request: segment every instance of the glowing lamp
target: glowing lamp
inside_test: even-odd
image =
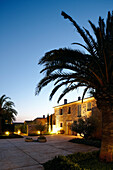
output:
[[[84,137],[84,134],[82,132],[81,136]]]
[[[37,131],[37,134],[40,134],[40,131]]]
[[[6,135],[8,136],[10,134],[9,131],[6,131],[5,134]]]
[[[17,133],[19,134],[17,135],[20,135],[21,131],[19,129]]]

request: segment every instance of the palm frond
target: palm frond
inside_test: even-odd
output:
[[[59,88],[60,88],[64,85],[66,85],[71,84],[75,82],[75,80],[68,80],[64,82],[63,82],[56,86],[55,86],[50,95],[49,100],[51,100],[53,96]]]
[[[82,97],[82,103],[84,98],[84,97],[87,91],[87,90],[91,88],[91,86],[87,86],[84,90]]]
[[[84,45],[83,44],[74,42],[75,43],[71,43],[77,45],[78,45],[82,47],[88,51],[88,48]]]
[[[113,80],[113,12],[112,15],[109,12],[108,15],[106,26],[103,19],[99,16],[99,22],[97,28],[90,20],[88,21],[94,33],[95,38],[91,34],[85,27],[81,28],[73,19],[73,18],[68,15],[64,12],[62,11],[61,15],[65,17],[64,18],[69,20],[74,26],[77,30],[80,35],[83,39],[85,43],[85,45],[77,42],[71,44],[73,44],[78,45],[84,48],[88,54],[84,53],[79,50],[75,50],[67,48],[61,48],[49,51],[40,59],[38,64],[44,66],[40,73],[44,73],[45,74],[38,84],[36,88],[36,94],[38,94],[41,90],[44,87],[53,81],[54,82],[54,87],[50,95],[50,101],[58,89],[66,84],[66,87],[60,96],[58,100],[58,103],[64,95],[73,90],[79,87],[84,86],[85,88],[83,94],[83,98],[88,89],[91,88],[93,89],[95,94],[98,92],[103,91],[104,87],[106,87],[105,90],[107,87],[109,94],[109,87],[112,88]],[[105,30],[106,27],[106,32]]]
[[[93,50],[91,43],[90,45],[90,40],[85,33],[83,29],[81,29],[79,25],[68,15],[63,11],[62,11],[61,15],[64,16],[64,19],[69,19],[73,24],[76,28],[79,33],[84,40],[88,47],[87,48],[90,54],[91,53],[94,57],[95,55],[95,54]]]
[[[59,97],[57,102],[59,103],[59,102],[65,95],[71,91],[76,90],[74,89],[78,89],[76,88],[83,86],[81,87],[85,86],[85,85],[81,83],[77,83],[79,84],[72,85],[64,89],[64,90],[60,96]]]

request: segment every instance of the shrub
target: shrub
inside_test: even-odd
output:
[[[14,131],[17,132],[18,132],[19,129],[22,133],[27,133],[27,125],[25,124],[18,124],[16,125],[15,123],[14,127]]]
[[[17,138],[23,138],[23,136],[15,134],[11,134],[8,136],[4,135],[0,135],[0,139],[4,139]]]
[[[83,161],[94,159],[97,157],[99,157],[99,152],[95,151],[94,152],[90,152],[84,153],[80,152],[73,154],[68,155],[67,158],[71,160],[72,162],[77,163]]]
[[[53,135],[49,132],[45,132],[45,133],[42,134],[44,135]]]
[[[97,147],[100,148],[101,146],[101,140],[88,139],[84,139],[76,138],[71,140],[68,142],[79,143],[80,144],[84,144]]]
[[[60,134],[64,134],[66,132],[64,130],[60,130]]]
[[[36,131],[40,131],[41,135],[42,133],[46,128],[46,125],[44,124],[43,126],[42,122],[37,122],[36,126],[35,124],[35,129]]]
[[[57,157],[56,157],[52,160],[48,161],[48,162],[43,164],[45,170],[51,170],[49,169],[54,170],[80,170],[80,169],[79,165],[71,161],[69,161],[71,160],[64,156],[59,156]]]
[[[43,164],[45,169],[46,170],[81,170],[79,169],[84,170],[112,170],[113,168],[113,163],[110,163],[100,162],[98,158],[99,158],[99,151],[93,151],[95,152],[81,153],[80,152],[66,156],[59,156],[54,158],[54,159],[47,162]]]
[[[80,134],[80,135],[83,134],[84,134],[84,138],[88,138],[92,136],[93,133],[97,130],[99,123],[98,119],[96,118],[92,115],[93,116],[91,116],[87,118],[88,117],[79,118],[78,121],[74,121],[74,122],[71,126],[71,130]]]
[[[42,135],[41,135],[37,138],[40,139],[46,139],[46,137]]]

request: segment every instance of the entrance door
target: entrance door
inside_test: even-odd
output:
[[[73,122],[74,121],[66,121],[66,134],[71,135],[72,133],[71,128],[70,127]]]
[[[71,126],[71,123],[68,123],[68,135],[71,135],[72,133],[70,126]]]

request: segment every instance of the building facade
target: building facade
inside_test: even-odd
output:
[[[79,96],[78,99],[78,100],[73,102],[67,103],[67,99],[64,99],[64,103],[65,104],[54,107],[55,120],[56,124],[56,128],[59,133],[72,134],[73,134],[73,133],[70,128],[70,126],[73,122],[78,120],[78,118],[82,117],[86,117],[87,115],[87,117],[91,116],[92,112],[92,108],[95,108],[96,106],[96,101],[94,97],[87,98],[83,100],[83,103],[82,101]]]
[[[78,99],[78,100],[73,102],[67,103],[67,99],[64,99],[64,104],[57,106],[54,107],[54,113],[50,115],[48,114],[46,118],[44,114],[42,118],[38,117],[32,121],[25,121],[25,122],[27,125],[27,131],[28,135],[32,135],[35,134],[35,136],[38,132],[37,130],[36,132],[35,126],[40,123],[42,123],[42,125],[46,125],[46,127],[45,131],[42,132],[44,133],[48,133],[46,132],[55,133],[63,133],[71,135],[75,133],[73,131],[72,133],[70,126],[74,121],[79,121],[77,120],[81,117],[90,117],[93,113],[100,121],[100,125],[95,135],[95,136],[100,137],[101,135],[101,115],[98,109],[97,108],[96,101],[94,97],[87,98],[82,101],[80,98],[79,96]]]
[[[55,131],[56,126],[55,125],[55,118],[54,114],[49,115],[49,113],[46,118],[44,114],[43,117],[38,117],[32,121],[26,121],[23,123],[27,125],[27,134],[30,135],[36,135],[40,134],[39,130],[36,130],[36,125],[40,124],[41,123],[43,125],[45,125],[45,130],[42,132],[45,133],[51,132]]]

